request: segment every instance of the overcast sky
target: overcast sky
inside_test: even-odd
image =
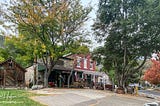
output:
[[[86,6],[91,5],[93,8],[90,14],[89,15],[90,19],[86,22],[85,26],[84,26],[86,29],[87,30],[90,32],[90,36],[86,37],[92,41],[92,44],[90,46],[92,47],[90,49],[91,51],[95,48],[101,45],[103,45],[103,43],[101,44],[97,44],[95,40],[95,38],[93,34],[93,31],[91,29],[91,25],[93,25],[94,21],[92,20],[96,19],[96,12],[98,8],[98,6],[97,8],[99,0],[81,0],[82,4],[82,5]]]
[[[93,8],[90,14],[89,15],[90,18],[88,22],[86,22],[90,25],[94,24],[93,23],[93,21],[96,17],[96,14],[98,2],[98,0],[81,0],[82,4],[82,5],[86,6],[91,5]],[[88,26],[87,25],[87,27],[88,27]]]

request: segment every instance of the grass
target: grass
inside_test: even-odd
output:
[[[38,95],[31,93],[28,92],[24,90],[18,90],[4,89],[0,89],[0,106],[45,106],[41,104],[34,101],[29,98],[30,97],[34,96],[38,96]]]

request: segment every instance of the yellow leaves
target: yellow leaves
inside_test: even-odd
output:
[[[41,46],[42,50],[42,52],[46,52],[46,47],[43,43]]]
[[[46,46],[43,44],[41,45],[42,49],[46,49]]]
[[[34,49],[33,54],[35,56],[38,54],[38,50],[36,49]]]
[[[36,25],[40,24],[42,22],[43,18],[41,17],[42,13],[42,11],[41,7],[37,6],[33,6],[32,8],[28,8],[27,12],[28,16],[27,20],[29,24],[30,23]]]
[[[0,56],[0,62],[2,62],[6,60],[4,58]]]
[[[56,53],[55,55],[52,51],[51,55],[51,59],[52,58],[56,57]]]

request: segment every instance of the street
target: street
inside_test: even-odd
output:
[[[142,95],[152,98],[156,99],[160,99],[160,91],[150,90],[140,90],[138,91],[140,95]]]
[[[41,103],[46,105],[49,106],[142,106],[145,104],[143,103],[156,102],[156,100],[154,99],[142,97],[136,96],[126,95],[116,94],[112,92],[109,91],[85,89],[43,89],[41,90],[30,91],[32,92],[40,94],[49,94],[46,96],[38,96],[31,98],[34,100]]]

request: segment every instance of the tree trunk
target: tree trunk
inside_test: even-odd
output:
[[[68,89],[70,86],[70,80],[73,73],[73,71],[72,69],[68,78]]]
[[[34,63],[33,67],[34,65],[34,76],[33,81],[33,85],[36,85],[36,81],[37,83],[36,78],[37,74],[36,69],[36,65]]]
[[[124,78],[119,76],[117,80],[118,82],[118,87],[116,92],[119,94],[124,94],[125,92],[125,82]]]
[[[122,77],[121,76],[118,82],[119,84],[118,83],[119,87],[125,88],[125,84],[126,80]]]
[[[48,70],[46,68],[44,75],[44,87],[47,88],[48,86],[48,76],[49,78],[48,74]]]

